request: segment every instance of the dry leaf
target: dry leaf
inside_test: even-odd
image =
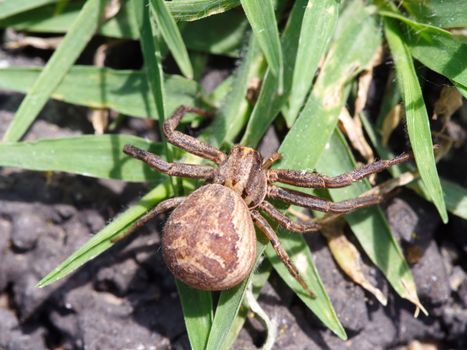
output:
[[[362,156],[367,162],[372,162],[374,159],[374,155],[372,150],[364,136],[362,125],[359,117],[353,119],[346,108],[343,108],[339,116],[340,125],[344,133],[346,134],[352,145]]]
[[[436,350],[438,349],[438,345],[437,344],[433,342],[423,341],[413,340],[403,349],[406,350]]]
[[[117,15],[120,10],[122,5],[122,1],[120,0],[110,0],[105,7],[104,14],[104,19],[106,20],[110,19],[116,15]]]
[[[383,55],[384,51],[381,45],[377,50],[367,66],[360,75],[358,81],[358,90],[357,97],[355,101],[354,119],[362,112],[367,100],[368,95],[368,91],[371,83],[373,74],[373,70],[375,66],[380,65],[383,59]]]
[[[460,92],[455,87],[451,86],[444,86],[441,91],[438,99],[435,103],[432,119],[436,120],[440,115],[443,119],[443,129],[444,129],[451,116],[463,105],[462,96]]]
[[[382,134],[382,143],[385,147],[386,146],[388,142],[390,137],[395,129],[397,128],[400,123],[401,119],[402,109],[400,104],[396,104],[388,113],[384,119],[381,132]]]
[[[108,109],[93,109],[90,113],[89,117],[91,121],[95,134],[100,135],[104,134],[105,130],[107,129],[109,118],[109,113]]]
[[[109,120],[109,113],[108,109],[98,108],[91,110],[89,117],[93,126],[95,133],[99,135],[104,134],[104,133],[108,126]],[[94,62],[95,66],[100,67],[104,67],[106,58],[110,44],[105,43],[99,46],[94,55]]]
[[[21,38],[5,43],[5,48],[12,50],[16,50],[24,48],[29,46],[34,48],[46,50],[55,50],[59,46],[63,39],[63,37],[53,37],[45,38],[28,36]]]
[[[344,273],[352,279],[356,283],[369,292],[374,295],[377,300],[383,305],[387,305],[387,298],[379,289],[371,284],[366,278],[362,268],[363,264],[360,253],[357,249],[347,238],[344,233],[344,222],[342,219],[336,221],[332,224],[325,226],[321,231],[328,241],[329,248],[335,260]]]

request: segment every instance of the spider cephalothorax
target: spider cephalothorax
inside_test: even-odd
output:
[[[130,145],[125,145],[124,153],[143,161],[156,170],[169,175],[203,179],[207,182],[187,197],[170,198],[160,203],[143,216],[130,230],[132,232],[163,211],[174,209],[165,224],[162,241],[163,256],[169,268],[176,277],[192,287],[205,290],[221,290],[231,288],[246,278],[253,268],[256,255],[256,239],[254,224],[264,233],[291,274],[309,294],[313,295],[280,243],[276,234],[261,212],[291,231],[301,233],[320,230],[319,222],[298,223],[291,220],[266,200],[274,199],[320,211],[334,213],[346,213],[359,208],[379,203],[382,199],[378,194],[336,202],[331,201],[275,185],[276,182],[307,188],[329,188],[344,187],[367,176],[409,159],[409,155],[405,154],[390,160],[381,160],[336,177],[329,177],[312,172],[282,169],[270,169],[272,163],[281,157],[276,153],[264,161],[259,153],[251,148],[235,145],[228,155],[208,144],[175,130],[184,114],[190,112],[206,115],[204,110],[181,106],[164,124],[163,131],[169,142],[189,152],[214,162],[217,166],[170,163],[153,154]]]

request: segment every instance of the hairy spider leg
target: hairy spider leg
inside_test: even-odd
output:
[[[269,217],[275,221],[288,230],[294,232],[300,233],[313,232],[317,231],[321,229],[321,225],[316,221],[312,221],[304,223],[299,223],[295,222],[289,218],[277,209],[270,203],[264,200],[258,207],[266,213],[267,213]]]
[[[356,209],[377,204],[383,201],[384,196],[380,195],[369,195],[341,201],[337,202],[334,202],[314,196],[289,189],[274,186],[270,186],[267,197],[269,198],[278,199],[285,202],[320,211],[328,213],[348,213]]]
[[[404,153],[397,157],[389,160],[381,160],[374,162],[340,175],[333,177],[326,176],[315,172],[309,172],[296,170],[280,169],[272,169],[268,170],[268,180],[271,182],[280,182],[306,188],[338,188],[347,186],[368,176],[374,173],[377,173],[395,165],[402,163],[412,158],[412,155],[408,153]]]
[[[278,236],[272,228],[264,217],[256,210],[252,210],[250,213],[254,222],[260,230],[264,233],[271,243],[273,248],[278,256],[287,268],[289,272],[294,278],[305,290],[310,296],[310,297],[315,298],[316,296],[311,290],[301,276],[297,268],[291,260],[287,253],[281,245]]]
[[[123,152],[130,156],[140,160],[148,164],[152,168],[162,173],[172,176],[186,177],[200,179],[208,179],[213,176],[215,169],[209,166],[203,165],[197,165],[182,163],[169,163],[152,153],[138,148],[132,145],[126,144],[123,149]]]
[[[134,232],[146,224],[155,217],[160,214],[166,211],[173,209],[182,203],[187,197],[174,197],[163,201],[159,203],[154,207],[152,208],[142,216],[133,224],[131,225],[129,229],[119,236],[115,237],[110,241],[114,243],[122,239],[127,237]]]
[[[172,144],[188,152],[212,161],[220,165],[226,158],[226,154],[225,154],[216,148],[198,139],[175,130],[185,114],[191,112],[203,116],[208,117],[212,115],[210,112],[194,107],[180,106],[169,119],[166,120],[163,125],[163,131],[168,141]]]

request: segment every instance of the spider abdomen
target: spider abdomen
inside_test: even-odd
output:
[[[246,278],[252,270],[256,255],[256,236],[252,220],[247,206],[241,197],[231,189],[217,184],[210,184],[202,187],[195,191],[180,205],[173,211],[165,225],[162,242],[163,255],[167,265],[176,278],[193,287],[204,290],[222,290],[230,288],[236,285]]]

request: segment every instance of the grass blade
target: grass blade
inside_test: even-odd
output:
[[[445,195],[446,205],[449,211],[455,215],[467,221],[467,188],[463,187],[448,180],[442,179],[441,180],[442,187]]]
[[[465,98],[467,99],[467,86],[465,86],[461,84],[454,82],[454,85],[458,90],[464,97]]]
[[[114,70],[109,68],[92,66],[73,66],[52,94],[52,98],[74,104],[95,108],[109,108],[126,115],[147,118],[157,116],[157,112],[153,96],[149,89],[146,75],[144,71]],[[171,115],[180,104],[192,106],[197,104],[201,91],[200,86],[195,82],[176,75],[166,75],[164,79],[165,93],[165,117]],[[37,67],[0,68],[0,88],[27,93],[37,78],[41,73],[42,69]]]
[[[172,194],[170,187],[165,184],[160,184],[146,195],[135,205],[128,209],[117,217],[108,225],[95,235],[79,249],[46,276],[38,282],[37,286],[42,288],[67,276],[81,266],[106,250],[114,244],[113,240],[121,234],[136,220],[159,202]]]
[[[207,344],[208,336],[211,326],[213,318],[213,310],[211,293],[191,288],[180,281],[176,280],[177,287],[181,301],[182,308],[191,348],[195,350],[204,350]]]
[[[225,347],[228,337],[229,332],[232,328],[237,315],[243,300],[247,286],[253,278],[253,274],[251,274],[247,279],[237,286],[229,290],[223,291],[220,295],[218,304],[207,343],[206,350],[216,350]],[[265,241],[257,241],[257,256],[255,268],[256,269],[260,262],[262,254],[265,248]]]
[[[16,141],[20,139],[28,129],[43,107],[52,93],[66,74],[85,46],[96,31],[101,19],[104,0],[89,0],[83,7],[76,21],[72,24],[68,33],[58,48],[54,53],[50,59],[29,93],[22,102],[12,122],[3,137],[3,141],[7,142]]]
[[[150,5],[152,18],[155,20],[162,35],[169,49],[183,74],[189,79],[193,79],[193,69],[184,43],[179,30],[175,21],[168,9],[167,9],[165,1],[161,0],[151,0]]]
[[[354,1],[352,6],[348,6],[342,15],[336,35],[336,39],[331,45],[328,55],[307,102],[291,130],[286,136],[284,143],[288,146],[283,151],[287,152],[293,159],[294,164],[300,164],[300,160],[314,165],[320,157],[327,143],[331,137],[336,127],[339,115],[347,99],[350,81],[370,62],[381,42],[380,29],[376,19],[372,12],[371,8],[364,7],[362,1]],[[295,147],[299,144],[293,142],[288,138],[299,139],[301,152],[296,152],[293,148],[289,149],[289,144]]]
[[[271,70],[278,80],[278,93],[282,95],[283,85],[283,65],[282,52],[274,9],[272,0],[256,1],[258,0],[241,0],[241,3],[256,38],[265,56]]]
[[[147,83],[151,92],[152,98],[157,111],[156,116],[160,124],[164,123],[165,117],[165,109],[164,105],[165,101],[165,93],[163,76],[160,58],[160,49],[155,35],[151,27],[148,4],[149,4],[149,0],[132,0],[134,6],[134,10],[139,29],[141,46],[143,53],[144,63],[144,69],[146,73]]]
[[[294,261],[300,271],[303,278],[316,295],[316,299],[311,299],[306,292],[290,274],[271,246],[267,246],[266,254],[273,266],[280,276],[286,283],[297,295],[310,310],[319,318],[321,322],[341,339],[346,340],[347,336],[345,331],[337,316],[314,263],[311,252],[303,236],[288,231],[280,227],[277,231],[282,245],[286,251],[294,253],[289,253],[292,261]]]
[[[436,167],[431,136],[429,121],[421,90],[416,73],[414,65],[407,46],[403,42],[401,33],[397,22],[393,19],[389,18],[385,18],[385,32],[392,54],[396,68],[397,79],[399,86],[406,108],[406,118],[407,128],[416,163],[423,181],[430,196],[439,212],[443,222],[447,222],[448,219],[441,186]]]
[[[10,1],[6,0],[0,2],[0,20],[26,11],[40,7],[44,5],[56,2],[58,0],[20,0]]]
[[[67,3],[64,9],[57,16],[55,5],[49,5],[37,8],[33,10],[19,13],[14,16],[5,17],[1,16],[4,12],[0,12],[0,27],[13,27],[17,29],[35,32],[60,33],[66,32],[69,28],[69,24],[75,21],[84,2],[75,0]],[[230,9],[240,5],[240,0],[188,0],[184,1],[167,1],[166,5],[173,16],[178,21],[193,21],[228,11]],[[121,9],[118,14],[103,25],[100,31],[103,35],[119,38],[123,38],[138,39],[138,34],[137,25],[134,20],[132,4],[131,1],[124,1]],[[28,0],[20,0],[29,7],[35,2]],[[19,1],[8,0],[3,3],[14,4]],[[33,0],[36,1],[46,1],[44,0]]]
[[[171,149],[165,140],[162,128],[165,117],[165,97],[163,73],[161,64],[160,49],[158,43],[158,39],[155,34],[157,32],[152,27],[149,14],[149,0],[132,0],[137,21],[140,31],[140,36],[148,82],[157,111],[161,133],[164,143],[164,149],[168,163],[173,161]],[[182,284],[177,282],[178,289],[180,293],[180,298],[184,312],[184,319],[191,345],[195,349],[203,349],[208,337],[212,316],[212,302],[210,293],[187,288]],[[175,194],[181,193],[181,179],[177,179],[177,186],[174,179],[170,178],[171,183]],[[193,299],[201,301],[197,305],[192,304]]]
[[[378,207],[362,209],[345,216],[354,234],[370,259],[383,273],[396,291],[401,297],[407,299],[423,310],[416,292],[416,287],[409,267],[396,241],[392,235],[383,213]],[[316,167],[319,172],[331,176],[335,176],[353,169],[357,166],[349,148],[340,134],[336,131],[325,149]],[[371,188],[365,180],[340,189],[329,190],[333,200],[337,201],[356,197]]]
[[[336,27],[339,9],[339,5],[337,1],[333,0],[327,0],[319,1],[309,0],[304,15],[300,35],[295,66],[287,110],[284,114],[288,126],[292,125],[298,115],[300,110],[311,87],[319,62],[326,50]]]
[[[71,25],[77,18],[85,1],[60,1],[60,6],[53,4],[44,6],[12,16],[4,19],[0,19],[0,27],[5,28],[9,27],[30,32],[55,33],[66,33]],[[137,39],[139,37],[137,26],[134,19],[131,1],[124,1],[118,14],[107,21],[98,29],[99,33],[106,36],[117,38]]]
[[[209,349],[219,349],[231,342],[231,337],[227,335],[237,321],[236,316],[241,305],[246,287],[252,277],[251,275],[248,280],[231,290],[222,292],[220,296],[219,303],[214,319],[207,347]],[[289,40],[293,32],[298,36],[301,20],[306,2],[306,0],[296,2],[289,21],[289,25],[285,32],[290,34],[284,34],[284,40]],[[342,338],[346,337],[345,333],[334,312],[330,303],[327,297],[317,303],[320,305],[325,304],[324,309],[329,311],[322,314],[325,323],[337,334]],[[258,241],[257,248],[257,265],[265,248],[265,241]],[[270,74],[269,83],[271,94],[276,91],[277,85],[277,80]],[[319,280],[319,276],[306,277],[314,281]],[[314,268],[306,271],[311,274],[316,272]],[[323,288],[321,284],[316,285],[317,290]],[[308,249],[305,243],[303,243],[303,248]],[[318,313],[322,308],[316,307]],[[312,264],[311,260],[307,261]],[[323,295],[327,294],[323,291]],[[304,297],[308,300],[310,298]]]
[[[278,78],[268,70],[263,81],[260,94],[251,115],[245,132],[240,143],[244,145],[255,146],[259,141],[282,107],[289,92],[295,64],[295,60],[302,21],[308,0],[300,0],[295,2],[294,6],[289,16],[287,24],[281,39],[282,43],[284,62],[286,62],[284,76],[284,90],[282,96],[277,96],[278,84]]]
[[[405,0],[401,2],[411,15],[421,22],[427,23],[444,28],[456,28],[467,27],[467,2],[463,0],[433,1]]]
[[[459,38],[457,38],[451,34],[431,29],[420,32],[412,29],[406,26],[407,30],[403,32],[404,34],[403,39],[409,47],[413,56],[430,69],[437,72],[462,85],[467,86],[467,54],[467,43]]]
[[[162,145],[153,143],[137,137],[126,135],[84,135],[82,136],[54,139],[46,139],[16,143],[6,143],[0,144],[0,165],[40,171],[61,171],[88,176],[123,180],[132,182],[159,181],[168,177],[153,171],[137,160],[125,155],[122,151],[124,145],[128,143],[158,154],[162,153]]]
[[[240,5],[240,0],[186,0],[182,1],[171,1],[166,4],[172,14],[176,20],[185,21],[192,21],[217,14],[225,12],[235,7]]]
[[[248,85],[251,80],[252,76],[258,69],[259,61],[261,61],[261,54],[256,39],[252,36],[250,39],[246,56],[243,60],[234,77],[231,90],[217,112],[216,117],[206,132],[209,138],[208,142],[216,146],[221,146],[225,141],[232,142],[244,126],[247,119],[247,114],[249,110],[249,104],[245,97],[248,89]]]
[[[182,31],[182,35],[187,48],[193,51],[197,51],[234,57],[240,57],[241,49],[245,41],[246,34],[249,29],[249,25],[243,14],[239,11],[231,11],[225,13],[205,18],[197,21],[184,23]]]
[[[244,324],[248,314],[249,310],[243,302],[239,310],[230,330],[224,340],[223,346],[220,350],[227,350],[231,349],[236,339]],[[257,298],[260,293],[262,288],[268,279],[272,270],[272,266],[267,260],[263,260],[257,268],[255,269],[251,283],[252,283],[253,295]]]

